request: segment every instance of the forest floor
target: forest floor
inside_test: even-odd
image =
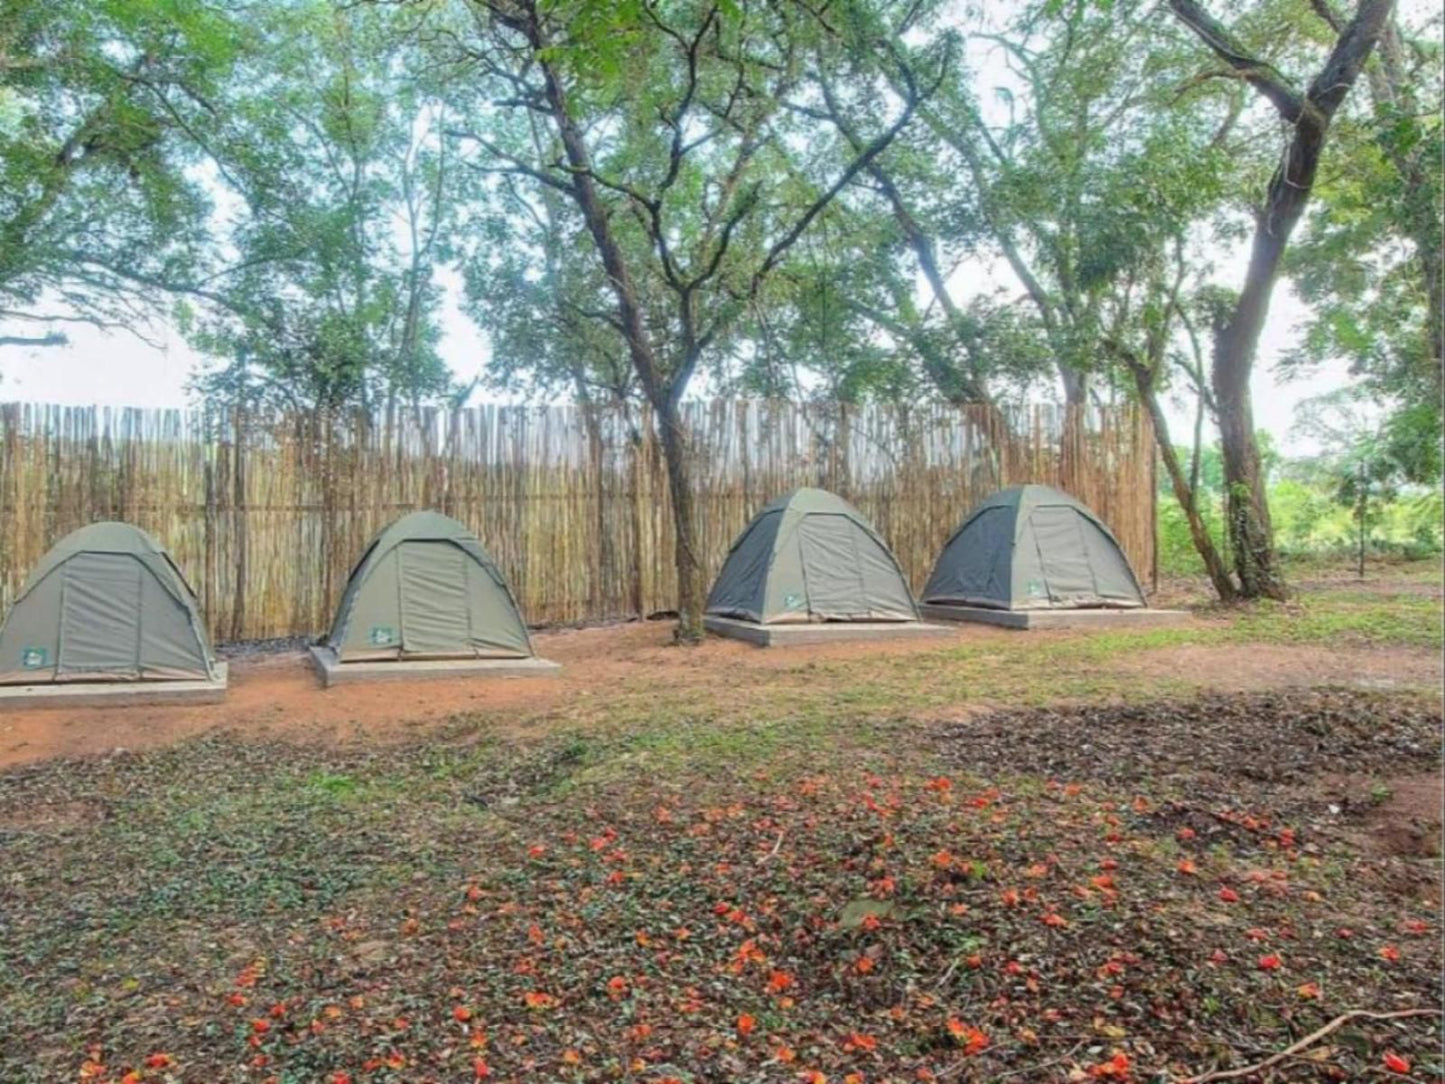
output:
[[[298,654],[237,656],[227,703],[210,707],[7,712],[0,728],[0,1080],[9,1081],[531,1081],[1179,1081],[1263,1061],[1351,1011],[1415,1016],[1355,1016],[1247,1080],[1441,1079],[1441,605],[1439,564],[1374,570],[1364,585],[1328,570],[1311,574],[1291,604],[1223,610],[1202,606],[1179,628],[1021,634],[966,626],[938,642],[760,650],[726,640],[674,649],[665,624],[642,623],[538,635],[538,652],[565,664],[560,678],[346,687],[320,692]],[[1164,600],[1197,604],[1196,585],[1175,584]]]

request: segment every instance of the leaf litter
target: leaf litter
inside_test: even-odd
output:
[[[1349,1010],[1439,1009],[1440,911],[1423,887],[1428,862],[1363,851],[1314,787],[1333,774],[1418,772],[1441,756],[1438,702],[1330,691],[1007,712],[934,728],[901,721],[866,748],[851,747],[840,722],[837,749],[757,763],[686,764],[673,774],[642,766],[589,779],[585,769],[608,756],[564,735],[530,746],[453,750],[429,744],[356,756],[213,737],[139,755],[44,763],[0,776],[0,1036],[0,1078],[9,1081],[715,1081],[1167,1081],[1259,1061]],[[1391,1056],[1424,1079],[1441,1073],[1439,1019],[1356,1020],[1269,1071],[1269,1080],[1351,1080],[1391,1071]]]

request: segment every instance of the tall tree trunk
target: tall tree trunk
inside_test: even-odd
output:
[[[1226,521],[1242,596],[1284,599],[1286,591],[1274,546],[1266,486],[1254,426],[1251,396],[1248,384],[1254,353],[1253,345],[1224,345],[1230,341],[1222,335],[1216,345],[1213,383],[1218,407],[1226,501]]]
[[[692,482],[687,435],[677,403],[669,401],[659,406],[658,418],[673,510],[675,541],[674,555],[677,580],[677,598],[678,620],[675,637],[680,643],[698,643],[703,637],[703,614],[705,603],[705,569],[701,558],[697,525],[695,493]]]
[[[1269,185],[1265,205],[1258,215],[1245,283],[1232,312],[1217,329],[1213,352],[1212,379],[1220,429],[1227,502],[1227,524],[1242,596],[1284,599],[1285,587],[1274,546],[1266,490],[1255,431],[1249,384],[1260,336],[1288,241],[1308,202],[1332,117],[1344,100],[1389,21],[1394,0],[1362,0],[1351,22],[1341,32],[1329,58],[1301,97],[1272,66],[1249,57],[1226,28],[1209,16],[1194,0],[1170,0],[1175,15],[1268,100],[1293,129],[1291,141]]]
[[[1088,390],[1087,375],[1059,361],[1058,370],[1065,394],[1066,405],[1082,407],[1088,404]]]
[[[1203,562],[1208,576],[1220,600],[1226,602],[1235,600],[1237,592],[1227,567],[1216,548],[1198,508],[1197,491],[1186,476],[1170,437],[1167,419],[1159,403],[1153,384],[1152,374],[1140,367],[1131,366],[1141,401],[1150,415],[1160,456],[1170,480],[1174,495],[1185,515],[1193,543]]]

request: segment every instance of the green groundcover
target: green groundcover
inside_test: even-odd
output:
[[[766,505],[734,543],[708,598],[707,614],[764,623],[823,621],[917,621],[917,608],[896,559],[865,518],[846,501],[821,489],[801,488]]]
[[[216,677],[215,664],[191,589],[165,549],[150,535],[126,523],[99,522],[70,533],[51,549],[33,571],[0,630],[0,684],[30,684],[87,681],[210,680]]]
[[[439,513],[423,511],[404,516],[376,535],[351,573],[327,642],[342,662],[410,658],[516,658],[533,656],[531,641],[508,584],[475,535],[464,525]]]
[[[953,604],[1002,609],[1113,608],[1146,606],[1143,592],[1119,544],[1105,524],[1086,505],[1046,485],[1027,485],[1000,490],[974,509],[947,542],[921,595],[926,604]]]

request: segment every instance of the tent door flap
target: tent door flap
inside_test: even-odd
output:
[[[1055,605],[1065,605],[1095,602],[1099,596],[1081,528],[1081,516],[1071,508],[1046,506],[1033,509],[1030,518],[1049,597]]]
[[[57,681],[105,678],[139,678],[142,608],[141,564],[129,555],[112,553],[82,553],[67,561],[63,573],[59,646],[56,675]]]
[[[806,584],[809,610],[812,617],[824,620],[849,620],[868,616],[867,590],[853,532],[855,527],[846,517],[838,515],[811,515],[804,518],[798,529],[802,569]]]
[[[403,653],[410,655],[460,655],[473,653],[467,587],[467,555],[458,547],[448,542],[405,542],[398,549]]]

